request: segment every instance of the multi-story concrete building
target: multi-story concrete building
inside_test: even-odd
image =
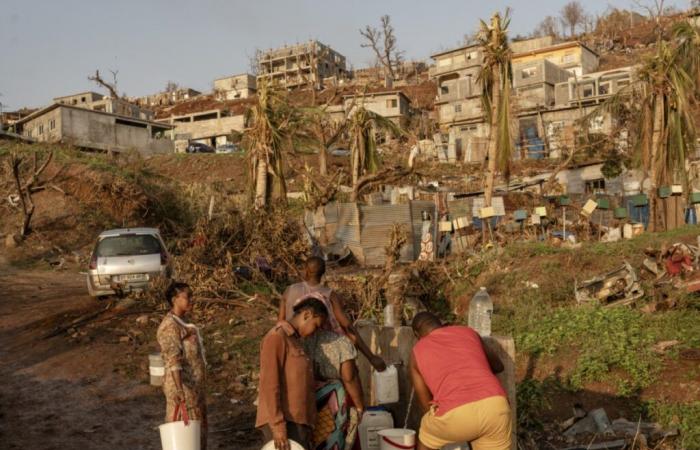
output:
[[[140,97],[130,98],[131,101],[139,106],[146,107],[167,106],[172,105],[189,100],[197,96],[201,95],[201,92],[190,88],[178,87],[177,88],[155,94]]]
[[[312,39],[311,41],[291,46],[287,46],[262,52],[258,58],[258,69],[257,82],[266,82],[287,88],[310,87],[317,89],[324,87],[324,79],[343,79],[347,78],[346,58],[328,46]]]
[[[578,41],[571,41],[543,46],[548,40],[537,39],[522,41],[515,43],[515,49],[512,49],[513,53],[511,61],[514,66],[529,63],[535,61],[546,60],[560,68],[566,70],[579,77],[585,74],[596,71],[599,65],[599,55],[584,44]]]
[[[187,114],[172,116],[164,121],[174,127],[175,151],[184,151],[189,142],[200,142],[215,147],[231,142],[233,134],[243,132],[245,128],[245,105],[239,105],[239,107],[226,109],[217,109],[205,111],[199,111]]]
[[[610,134],[615,124],[615,119],[608,114],[591,115],[602,102],[614,95],[633,81],[635,67],[623,67],[616,69],[586,74],[581,77],[571,76],[565,81],[555,84],[555,103],[545,108],[520,108],[517,114],[517,131],[516,142],[521,151],[521,156],[535,158],[560,156],[562,148],[573,146],[576,134],[584,129],[579,123],[587,118],[587,131],[594,134]],[[618,144],[621,148],[625,146],[627,140],[622,138]],[[519,104],[522,99],[516,99]]]
[[[558,106],[572,106],[582,104],[586,105],[597,104],[613,95],[631,83],[634,73],[634,67],[628,66],[599,72],[589,73],[579,77],[570,77],[555,85],[555,104]]]
[[[441,131],[447,134],[449,159],[459,159],[467,162],[482,161],[485,157],[489,133],[488,126],[485,122],[481,99],[481,87],[478,77],[482,62],[482,48],[477,45],[469,45],[452,50],[431,55],[436,64],[430,70],[430,77],[436,81],[437,87],[437,95],[435,105],[438,115],[438,123]]]
[[[545,127],[542,116],[557,108],[567,109],[569,105],[560,105],[558,99],[569,81],[589,74],[598,68],[599,56],[579,41],[555,43],[551,36],[511,42],[513,79],[513,96],[512,103],[518,119],[514,137],[521,150],[518,154],[524,157],[542,157],[546,152]],[[489,126],[486,122],[481,100],[481,88],[478,78],[482,62],[482,51],[479,45],[471,45],[432,55],[435,64],[430,71],[430,77],[436,81],[437,87],[436,107],[440,131],[446,135],[447,154],[450,160],[458,159],[467,162],[484,160],[489,136]],[[577,112],[552,111],[553,115],[571,115]]]
[[[351,94],[343,96],[344,108],[346,114],[351,114],[356,107],[361,106],[370,111],[389,119],[401,127],[407,125],[410,113],[410,101],[406,95],[399,90],[389,89],[377,89],[372,91],[359,94]]]
[[[256,79],[253,75],[245,73],[221,78],[214,80],[214,89],[217,99],[222,100],[231,100],[248,98],[256,94]]]
[[[513,91],[515,95],[514,106],[516,110],[539,109],[543,109],[555,106],[555,87],[557,84],[568,80],[571,74],[566,70],[559,67],[545,59],[540,59],[527,62],[512,64],[513,84]]]
[[[15,122],[16,132],[40,142],[65,143],[88,149],[115,152],[135,150],[143,154],[166,153],[173,153],[173,143],[170,137],[171,125],[94,110],[81,105],[55,103]]]
[[[58,104],[75,106],[98,111],[145,120],[152,120],[154,116],[153,112],[142,108],[136,104],[130,102],[120,98],[115,99],[95,92],[85,92],[82,93],[59,97],[54,98],[53,101]]]

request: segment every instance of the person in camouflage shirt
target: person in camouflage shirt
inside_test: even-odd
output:
[[[165,422],[169,422],[180,419],[174,417],[175,409],[178,404],[185,402],[190,419],[201,421],[201,449],[206,450],[207,430],[207,417],[205,397],[206,361],[203,344],[198,329],[192,324],[186,321],[185,316],[192,308],[192,292],[187,284],[174,282],[169,287],[166,293],[166,299],[172,308],[161,322],[157,332],[157,337],[165,367],[165,373],[163,383],[163,390],[166,400]]]

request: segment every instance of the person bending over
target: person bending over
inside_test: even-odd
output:
[[[495,374],[503,371],[503,365],[496,355],[486,347],[477,332],[466,326],[443,326],[436,316],[428,312],[421,312],[415,316],[411,326],[419,339],[412,352],[410,362],[410,372],[417,400],[424,414],[420,424],[418,450],[440,449],[447,444],[469,442],[473,450],[509,450],[511,446],[512,421],[510,407],[504,390]]]

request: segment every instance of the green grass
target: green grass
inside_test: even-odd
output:
[[[700,449],[700,401],[688,403],[674,403],[650,402],[646,404],[647,414],[651,419],[659,422],[665,426],[670,426],[677,427],[680,432],[680,448],[687,450],[696,450]]]

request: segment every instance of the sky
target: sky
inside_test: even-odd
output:
[[[477,0],[255,0],[251,1],[225,0],[0,0],[0,100],[5,110],[48,105],[54,97],[91,90],[102,92],[100,87],[86,79],[97,70],[111,78],[110,70],[118,70],[118,91],[132,97],[161,92],[169,80],[204,92],[211,90],[214,79],[248,71],[250,58],[257,48],[266,49],[313,39],[321,41],[347,57],[349,65],[359,69],[373,62],[371,50],[360,46],[362,39],[358,30],[368,24],[378,27],[380,15],[389,14],[395,29],[399,48],[407,59],[428,60],[432,53],[457,46],[465,35],[476,30],[480,18],[487,19],[493,12],[512,7],[511,36],[530,33],[546,14],[557,16],[566,0],[491,1]],[[610,7],[635,8],[632,0],[586,0],[581,2],[589,14],[600,14]],[[688,1],[667,2],[679,8],[687,8]]]

